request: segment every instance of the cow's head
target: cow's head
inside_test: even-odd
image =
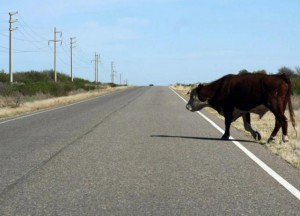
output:
[[[206,97],[203,91],[203,87],[205,87],[201,84],[199,84],[198,87],[195,88],[191,90],[190,94],[190,98],[186,106],[187,109],[192,112],[198,111],[205,107],[209,105],[208,102],[208,97]]]

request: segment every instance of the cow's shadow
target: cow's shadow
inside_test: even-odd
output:
[[[208,137],[202,137],[186,136],[182,136],[166,135],[152,135],[149,137],[156,138],[172,138],[189,139],[200,140],[217,141],[229,142],[234,141],[250,143],[256,143],[255,141],[239,139],[234,139],[224,140],[220,138]]]

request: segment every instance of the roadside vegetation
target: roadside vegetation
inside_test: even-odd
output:
[[[258,130],[261,134],[262,140],[258,143],[264,146],[283,159],[294,166],[300,169],[300,129],[299,125],[300,119],[300,67],[296,67],[295,70],[290,69],[286,67],[278,69],[278,74],[285,73],[290,76],[293,87],[293,91],[292,102],[295,114],[297,127],[296,129],[298,136],[297,138],[296,133],[292,126],[290,120],[288,125],[289,143],[281,143],[281,133],[278,133],[276,141],[269,144],[267,140],[271,133],[274,127],[275,123],[275,119],[273,114],[269,111],[261,120],[258,115],[251,114],[251,123],[254,129]],[[190,84],[183,84],[177,83],[171,87],[188,99],[187,92],[191,90],[196,85]],[[244,130],[243,123],[241,118],[240,118],[232,124],[234,127],[240,130],[248,136],[252,138],[251,134]],[[224,118],[211,108],[204,108],[209,112],[215,115],[224,120]],[[263,73],[268,74],[265,70],[251,72],[254,73]],[[238,74],[247,73],[251,73],[246,70],[241,70]],[[285,115],[289,118],[288,110]]]
[[[78,78],[74,78],[73,83],[70,76],[61,73],[57,73],[57,82],[54,82],[54,73],[51,69],[47,71],[38,71],[20,72],[14,73],[14,81],[12,85],[9,81],[9,75],[3,71],[0,72],[0,118],[6,117],[10,117],[21,114],[25,112],[30,112],[36,110],[74,102],[115,90],[121,88],[118,85],[109,83],[106,84],[102,83],[96,83],[86,80]]]

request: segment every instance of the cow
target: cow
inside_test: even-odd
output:
[[[268,140],[268,143],[274,141],[279,129],[282,128],[282,142],[288,142],[287,130],[288,126],[288,121],[284,113],[288,104],[291,122],[296,132],[296,126],[295,117],[291,101],[292,89],[289,77],[285,74],[270,75],[264,74],[242,74],[240,75],[228,74],[219,79],[214,81],[207,85],[200,84],[191,91],[189,100],[186,106],[188,110],[193,112],[198,111],[205,107],[211,107],[217,111],[220,114],[225,117],[225,132],[221,139],[228,140],[230,136],[230,129],[231,123],[240,117],[243,117],[245,130],[249,131],[256,140],[260,140],[261,136],[260,133],[252,129],[250,119],[250,113],[254,113],[262,117],[266,112],[271,111],[275,117],[275,126]]]

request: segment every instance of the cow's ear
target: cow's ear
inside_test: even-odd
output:
[[[205,90],[204,92],[205,89],[203,89],[204,85],[203,84],[199,84],[197,88],[197,91],[199,100],[203,102],[207,100],[207,98],[205,94]]]
[[[203,84],[199,84],[197,88],[198,96],[200,94],[201,90],[204,86]]]

